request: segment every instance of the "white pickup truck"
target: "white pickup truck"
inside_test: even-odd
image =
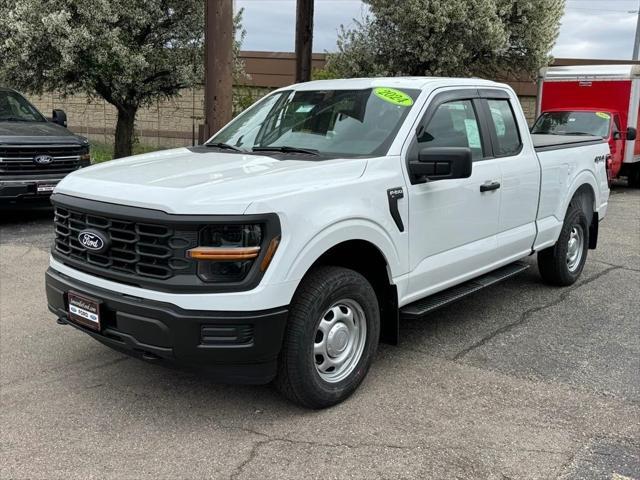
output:
[[[86,168],[67,176],[54,190],[55,240],[46,277],[48,304],[60,323],[72,325],[111,347],[149,361],[199,368],[223,382],[274,383],[288,398],[307,407],[320,408],[342,401],[358,387],[371,365],[379,341],[398,342],[399,319],[422,317],[443,305],[522,271],[528,265],[518,260],[537,253],[541,277],[551,285],[570,285],[580,276],[590,248],[596,247],[599,221],[605,216],[609,194],[605,167],[610,148],[600,137],[531,136],[515,93],[506,85],[475,79],[431,78],[377,78],[310,82],[276,90],[240,115],[202,146],[150,153]]]

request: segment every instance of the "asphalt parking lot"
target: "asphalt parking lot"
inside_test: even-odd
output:
[[[542,285],[535,266],[519,276],[435,313],[428,321],[402,323],[400,346],[381,346],[375,365],[360,389],[347,402],[326,411],[305,411],[286,402],[269,387],[216,385],[200,377],[144,363],[115,352],[68,326],[58,326],[46,307],[43,279],[52,234],[50,212],[0,213],[0,378],[1,382],[0,439],[0,477],[4,479],[139,478],[159,479],[250,478],[297,479],[305,478],[536,479],[640,479],[640,191],[617,186],[612,193],[609,214],[602,226],[599,249],[591,252],[580,283],[563,290]]]

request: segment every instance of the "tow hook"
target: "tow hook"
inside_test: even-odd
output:
[[[63,317],[58,317],[56,321],[58,325],[68,325],[68,321]]]
[[[146,361],[153,362],[155,362],[161,360],[157,355],[144,351],[146,352],[142,352],[142,354],[141,358]]]

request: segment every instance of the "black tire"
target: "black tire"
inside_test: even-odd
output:
[[[628,186],[632,188],[640,188],[640,163],[636,163],[631,165],[630,165],[628,173]]]
[[[544,281],[549,284],[559,286],[567,286],[573,284],[579,277],[582,272],[586,261],[589,243],[589,223],[581,207],[579,201],[572,201],[567,212],[561,232],[557,242],[554,246],[538,252],[538,266],[540,274]],[[569,241],[574,228],[578,228],[582,229],[582,253],[579,261],[571,270],[568,260]]]
[[[365,277],[350,269],[332,266],[321,266],[310,271],[302,281],[292,301],[275,383],[278,390],[290,400],[305,407],[317,409],[332,406],[344,400],[354,392],[366,375],[373,360],[379,342],[380,322],[379,307],[375,291]],[[353,369],[344,379],[332,383],[325,381],[316,368],[316,357],[314,357],[314,344],[317,340],[318,328],[327,311],[344,299],[350,299],[360,305],[366,324],[366,332],[363,336],[364,345],[359,361],[354,356]]]

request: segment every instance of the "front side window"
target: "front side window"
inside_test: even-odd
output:
[[[517,123],[515,118],[514,113],[508,100],[488,100],[487,103],[490,110],[491,116],[496,133],[497,143],[494,147],[496,156],[503,156],[514,155],[518,153],[521,147],[521,142]]]
[[[617,139],[621,138],[621,131],[619,117],[618,115],[615,115],[614,118],[612,133],[613,138],[617,138]]]
[[[460,100],[443,103],[439,106],[427,126],[418,133],[418,143],[420,148],[429,147],[462,147],[471,149],[473,161],[483,158],[483,151],[476,113],[471,100]]]
[[[46,121],[38,111],[27,101],[20,95],[12,91],[2,90],[0,88],[0,122],[5,121],[12,122],[42,122]]]
[[[245,152],[264,149],[307,149],[329,157],[352,157],[385,155],[419,94],[420,90],[379,88],[357,90],[339,90],[283,91],[269,96],[233,121],[207,143],[225,143]]]

